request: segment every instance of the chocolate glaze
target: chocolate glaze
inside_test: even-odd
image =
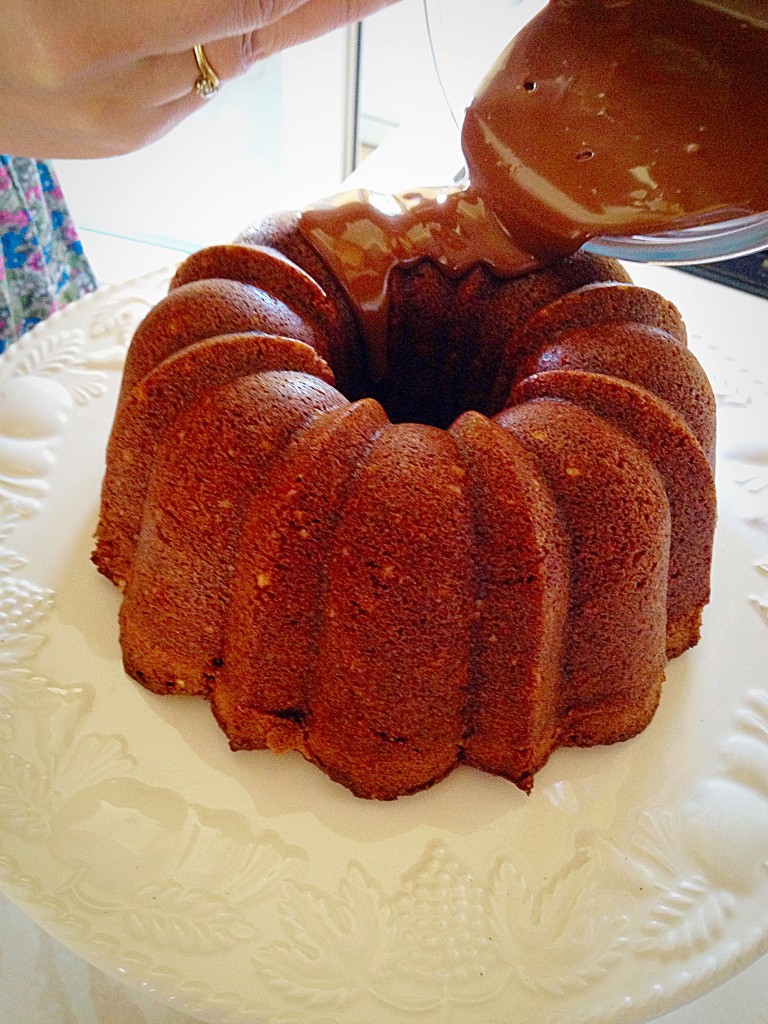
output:
[[[393,197],[358,190],[303,212],[299,226],[349,294],[367,344],[374,378],[386,373],[387,281],[393,267],[430,258],[457,276],[479,261],[501,276],[514,276],[573,252],[593,236],[649,234],[768,211],[768,2],[764,0],[554,0],[515,37],[486,77],[465,115],[461,137],[471,182],[462,188],[419,190]]]
[[[497,218],[490,214],[481,196],[471,187],[447,187],[442,189],[421,189],[395,195],[383,195],[364,190],[343,193],[323,203],[303,211],[300,221],[302,231],[344,287],[351,299],[369,353],[369,371],[374,380],[381,380],[386,374],[386,334],[388,318],[388,278],[394,268],[429,258],[442,266],[448,275],[459,277],[481,261],[502,277],[516,276],[537,266],[536,259],[516,246]]]
[[[513,237],[546,258],[555,253],[571,252],[596,235],[649,234],[768,210],[768,9],[766,2],[736,3],[695,0],[554,0],[517,35],[489,74],[466,113],[461,137],[473,184]]]

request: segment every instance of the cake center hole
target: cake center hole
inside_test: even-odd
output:
[[[359,397],[371,397],[379,402],[393,423],[419,423],[443,429],[449,427],[458,416],[471,408],[486,414],[489,399],[490,383],[486,386],[472,372],[470,347],[457,345],[457,341],[441,333],[430,336],[423,334],[407,336],[401,339],[398,351],[391,354],[386,375],[381,381],[365,381]]]

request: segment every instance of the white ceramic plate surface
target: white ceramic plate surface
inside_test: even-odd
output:
[[[206,1020],[279,1024],[620,1024],[650,1019],[722,982],[768,947],[768,303],[670,270],[639,267],[634,276],[676,300],[689,323],[692,344],[719,394],[719,512],[713,594],[700,646],[670,666],[659,713],[642,736],[615,747],[556,752],[527,798],[506,782],[463,768],[429,791],[385,805],[359,801],[300,758],[263,752],[232,754],[203,702],[153,696],[125,677],[117,643],[118,594],[89,563],[103,462],[125,348],[137,321],[162,294],[169,274],[159,273],[91,295],[35,329],[0,359],[0,885],[30,916],[91,962]]]

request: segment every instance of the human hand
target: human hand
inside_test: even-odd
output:
[[[205,102],[194,90],[199,71],[192,51],[195,44],[204,44],[208,59],[223,83],[247,70],[255,61],[365,16],[397,0],[127,0],[117,3],[105,0],[3,0],[0,27],[0,151],[17,155],[49,158],[102,157],[132,151],[159,138]]]

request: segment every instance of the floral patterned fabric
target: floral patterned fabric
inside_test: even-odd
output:
[[[64,200],[58,181],[50,164],[32,159],[0,155],[0,352],[26,331],[58,309],[96,287],[96,283]]]

